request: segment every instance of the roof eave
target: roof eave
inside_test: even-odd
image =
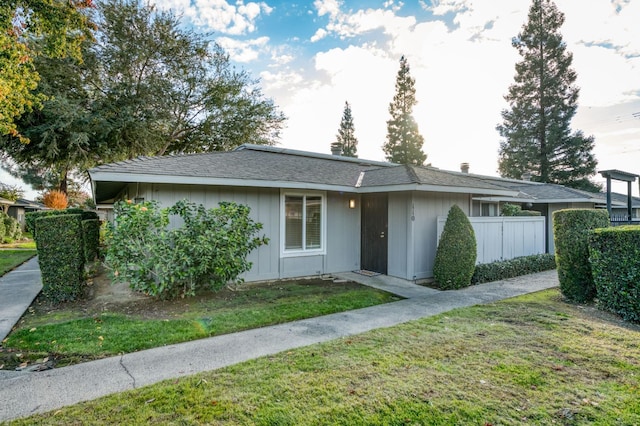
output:
[[[258,179],[237,179],[204,177],[165,175],[139,174],[107,172],[100,172],[92,171],[90,175],[94,187],[101,182],[141,183],[170,184],[198,185],[221,186],[246,187],[273,188],[315,190],[328,190],[344,192],[358,192],[356,187],[344,185],[337,185],[309,182],[287,181],[260,180]]]
[[[515,196],[519,193],[517,192],[506,190],[480,188],[466,187],[462,186],[458,187],[442,185],[408,184],[403,184],[399,185],[390,185],[368,186],[360,188],[358,192],[365,193],[390,192],[416,191],[421,192],[461,193],[468,194],[476,194],[493,195],[509,197]]]

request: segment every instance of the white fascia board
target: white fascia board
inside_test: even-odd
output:
[[[278,188],[293,189],[334,191],[341,192],[357,192],[356,188],[349,186],[302,182],[261,180],[249,179],[209,178],[205,177],[162,175],[141,174],[102,172],[95,172],[91,174],[91,178],[94,183],[104,182],[141,183],[172,184],[201,185],[245,187]]]
[[[535,198],[510,197],[498,196],[489,196],[487,197],[475,197],[471,198],[475,201],[492,202],[512,202],[527,203],[527,202],[531,203],[538,202]]]
[[[525,198],[492,197],[473,197],[473,200],[477,201],[498,202],[502,201],[507,202],[517,202],[538,204],[547,203],[545,204],[568,203],[593,203],[597,205],[607,204],[606,202],[601,200],[588,198],[571,198],[547,199]],[[612,201],[612,205],[621,206],[626,206],[626,204],[621,202]]]
[[[486,189],[467,187],[444,186],[440,185],[408,184],[403,185],[384,185],[371,187],[359,188],[358,192],[363,193],[394,192],[412,191],[425,192],[457,193],[472,194],[479,194],[477,193],[509,197],[514,197],[518,195],[518,191],[502,190]]]
[[[550,204],[561,203],[592,203],[596,204],[601,201],[593,199],[585,198],[568,198],[564,199],[535,199],[530,202],[537,203],[546,203]]]

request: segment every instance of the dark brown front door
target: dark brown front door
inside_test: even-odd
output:
[[[387,274],[388,238],[388,200],[386,194],[365,194],[362,198],[362,211],[361,256],[361,269],[383,274]]]

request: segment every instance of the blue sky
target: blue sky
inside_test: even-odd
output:
[[[295,2],[267,0],[258,2],[217,0],[155,0],[158,7],[172,10],[183,16],[184,23],[198,31],[213,32],[212,38],[226,49],[234,63],[261,80],[260,87],[288,116],[287,128],[283,131],[280,146],[326,153],[337,132],[345,100],[351,103],[360,157],[382,161],[389,101],[393,98],[395,77],[401,55],[407,56],[416,85],[418,104],[414,109],[414,116],[425,139],[424,152],[428,155],[427,162],[444,169],[457,170],[461,162],[470,162],[472,173],[496,175],[498,152],[500,138],[494,127],[501,121],[500,111],[507,106],[503,98],[513,80],[515,63],[520,59],[510,42],[526,21],[531,0],[338,1],[330,0]],[[640,173],[640,0],[555,0],[567,20],[561,30],[568,49],[574,56],[573,67],[577,71],[580,93],[578,113],[573,122],[573,129],[595,137],[598,170],[616,169]]]

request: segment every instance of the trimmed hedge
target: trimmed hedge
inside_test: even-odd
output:
[[[93,262],[98,256],[98,252],[100,236],[100,221],[97,219],[87,219],[82,221],[83,249],[85,262]]]
[[[22,235],[20,223],[14,218],[10,216],[3,212],[0,212],[0,243],[4,241],[12,241],[21,238]]]
[[[593,280],[589,258],[589,251],[588,236],[590,231],[597,228],[605,228],[609,226],[609,218],[607,210],[585,209],[566,209],[553,212],[553,220],[554,238],[556,253],[556,261],[561,293],[568,301],[581,303],[592,301],[596,295],[596,288]]]
[[[75,300],[82,292],[84,265],[83,234],[81,214],[68,214],[66,215],[52,215],[37,218],[35,222],[37,252],[42,278],[43,288],[42,292],[45,297],[55,302]]]
[[[589,247],[590,259],[593,277],[597,291],[598,307],[619,315],[627,321],[640,322],[640,226],[636,225],[596,229],[589,234]]]
[[[5,229],[4,220],[0,220],[0,244],[4,239],[6,231]],[[5,213],[0,213],[0,219],[3,217],[1,216]]]
[[[97,213],[92,211],[87,211],[80,208],[67,208],[69,209],[57,210],[44,210],[32,212],[25,213],[25,226],[27,231],[32,233],[35,239],[35,222],[38,218],[45,217],[55,216],[59,215],[78,214],[82,215],[82,220],[94,219],[98,219]]]
[[[541,216],[541,212],[530,210],[522,210],[521,206],[514,204],[506,203],[501,206],[501,215],[504,216]]]
[[[525,256],[507,260],[503,260],[485,264],[477,264],[471,280],[472,284],[478,284],[502,280],[515,277],[544,271],[551,270],[556,268],[555,257],[553,254],[539,254],[535,255]]]
[[[467,216],[458,205],[453,205],[450,210],[437,248],[434,266],[434,278],[441,289],[458,289],[470,285],[475,266],[477,255],[477,245],[474,230]]]

